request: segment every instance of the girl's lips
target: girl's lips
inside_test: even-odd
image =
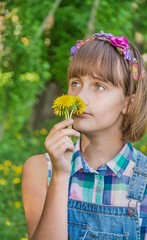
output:
[[[78,115],[77,117],[82,118],[90,116],[91,114],[87,112],[85,112],[83,113]]]

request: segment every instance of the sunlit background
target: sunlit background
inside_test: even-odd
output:
[[[115,35],[126,35],[139,49],[147,63],[147,20],[146,16],[147,10],[147,4],[146,0],[87,0],[83,1],[77,0],[27,0],[23,1],[17,0],[1,0],[0,3],[0,240],[27,240],[27,233],[21,197],[21,176],[23,164],[28,157],[32,155],[45,152],[44,144],[44,140],[52,126],[59,120],[53,114],[51,107],[55,97],[62,93],[66,93],[66,71],[69,60],[69,50],[76,40],[82,39],[91,36],[92,33],[101,31],[113,33]],[[134,145],[147,155],[147,135],[140,141]]]

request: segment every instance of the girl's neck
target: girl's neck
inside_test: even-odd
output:
[[[124,143],[122,140],[122,136],[117,137],[114,133],[113,136],[106,135],[108,136],[101,135],[103,136],[101,137],[97,137],[91,136],[84,134],[82,134],[81,141],[81,151],[84,158],[89,165],[95,169],[96,169],[100,166],[104,165],[105,164],[115,157],[120,151],[124,145]]]

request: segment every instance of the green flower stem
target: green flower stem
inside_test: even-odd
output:
[[[70,117],[68,109],[66,107],[65,112],[65,119],[70,119]]]
[[[72,110],[69,117],[71,119],[74,112],[74,109],[72,109]]]
[[[71,119],[71,116],[73,115],[69,114],[69,110],[66,108],[64,113],[65,115],[65,119]],[[68,128],[71,129],[72,127],[72,125],[69,125]]]

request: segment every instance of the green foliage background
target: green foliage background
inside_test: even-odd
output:
[[[23,240],[27,239],[26,227],[25,222],[21,198],[21,181],[13,181],[22,177],[20,171],[16,171],[17,167],[21,168],[24,162],[30,155],[45,152],[44,145],[44,140],[47,134],[50,129],[58,119],[47,120],[41,123],[38,129],[32,129],[30,125],[30,119],[33,108],[37,101],[39,96],[45,88],[48,82],[55,82],[63,92],[66,92],[66,71],[68,63],[69,54],[69,50],[76,40],[85,37],[88,31],[88,24],[92,7],[95,1],[89,0],[81,1],[77,0],[69,1],[40,0],[28,0],[24,1],[14,0],[4,0],[0,2],[0,145],[0,216],[0,239],[5,240]],[[146,19],[147,5],[146,0],[127,0],[121,1],[109,0],[99,0],[99,4],[97,9],[93,27],[94,32],[98,32],[102,30],[106,32],[110,32],[117,35],[125,35],[134,42],[143,54],[147,53],[147,23]],[[147,137],[145,136],[141,141],[136,143],[135,146],[145,153],[147,153]],[[47,17],[50,12],[50,18]]]

